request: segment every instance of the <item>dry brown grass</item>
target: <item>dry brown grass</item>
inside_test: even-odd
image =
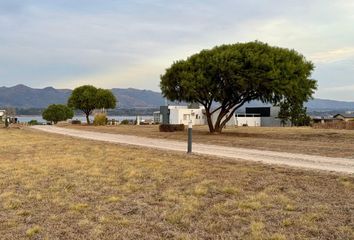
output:
[[[354,177],[345,175],[339,175],[266,166],[258,164],[174,153],[108,144],[34,132],[24,129],[0,129],[0,239],[354,239]]]
[[[344,122],[346,121],[333,121],[335,122],[317,123],[312,126],[316,129],[339,129],[354,130],[354,121]]]
[[[296,153],[301,153],[324,156],[337,157],[345,157],[354,158],[354,131],[350,130],[326,129],[300,128],[267,128],[237,127],[231,127],[224,130],[222,134],[209,134],[206,126],[195,126],[193,130],[193,138],[194,142],[255,149],[268,150]],[[159,132],[157,125],[147,126],[146,125],[140,126],[125,125],[115,126],[103,126],[99,127],[91,126],[80,126],[68,125],[64,127],[76,129],[101,132],[134,135],[155,138],[159,138],[186,141],[187,137],[186,131],[169,133]]]

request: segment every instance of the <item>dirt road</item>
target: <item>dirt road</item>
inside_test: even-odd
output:
[[[235,159],[240,159],[250,161],[260,162],[268,164],[274,164],[311,169],[330,171],[354,174],[354,159],[342,158],[336,158],[299,154],[248,149],[210,145],[195,143],[193,145],[193,153],[200,154],[210,155]],[[86,139],[138,146],[166,150],[179,151],[186,152],[187,146],[186,142],[149,138],[126,135],[103,133],[69,129],[52,126],[33,126],[32,129],[40,130],[46,132],[59,134]]]

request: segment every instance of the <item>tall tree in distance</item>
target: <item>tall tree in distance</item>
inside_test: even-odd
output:
[[[161,77],[160,87],[164,96],[170,100],[177,101],[197,102],[205,108],[207,121],[210,133],[221,132],[223,128],[239,108],[247,102],[254,100],[259,100],[265,103],[278,104],[286,99],[296,99],[296,101],[302,103],[310,99],[316,88],[316,81],[311,78],[311,74],[314,68],[313,64],[305,59],[304,56],[293,50],[270,46],[265,43],[256,41],[254,42],[217,46],[210,50],[204,50],[197,54],[193,55],[185,60],[176,61]],[[212,114],[217,114],[215,123],[212,120]],[[218,107],[212,108],[216,102]]]
[[[98,109],[103,108],[110,109],[115,108],[117,102],[116,98],[110,90],[101,89],[90,85],[85,85],[74,89],[68,101],[68,106],[78,109],[84,112],[85,116],[86,116],[87,124],[91,124],[90,123],[89,115],[90,116],[94,109]]]

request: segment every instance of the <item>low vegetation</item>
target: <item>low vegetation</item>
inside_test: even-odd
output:
[[[354,180],[352,176],[297,170],[238,161],[234,161],[137,148],[76,139],[62,136],[39,133],[24,129],[0,129],[0,239],[211,239],[354,239]]]
[[[169,132],[184,131],[185,129],[185,128],[184,124],[160,124],[159,127],[159,131],[162,132]]]
[[[33,120],[33,119],[29,121],[28,124],[31,125],[40,125],[40,124],[37,120]]]
[[[98,113],[100,114],[96,114],[94,118],[93,124],[96,126],[102,126],[107,125],[108,120],[107,115],[103,113]]]
[[[129,121],[131,120],[125,119],[121,121],[120,124],[123,125],[128,125],[132,122]]]

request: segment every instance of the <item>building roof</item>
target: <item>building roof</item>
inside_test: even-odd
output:
[[[345,113],[343,114],[338,114],[334,115],[334,118],[338,118],[336,117],[341,116],[344,118],[354,118],[354,114],[349,114]]]

